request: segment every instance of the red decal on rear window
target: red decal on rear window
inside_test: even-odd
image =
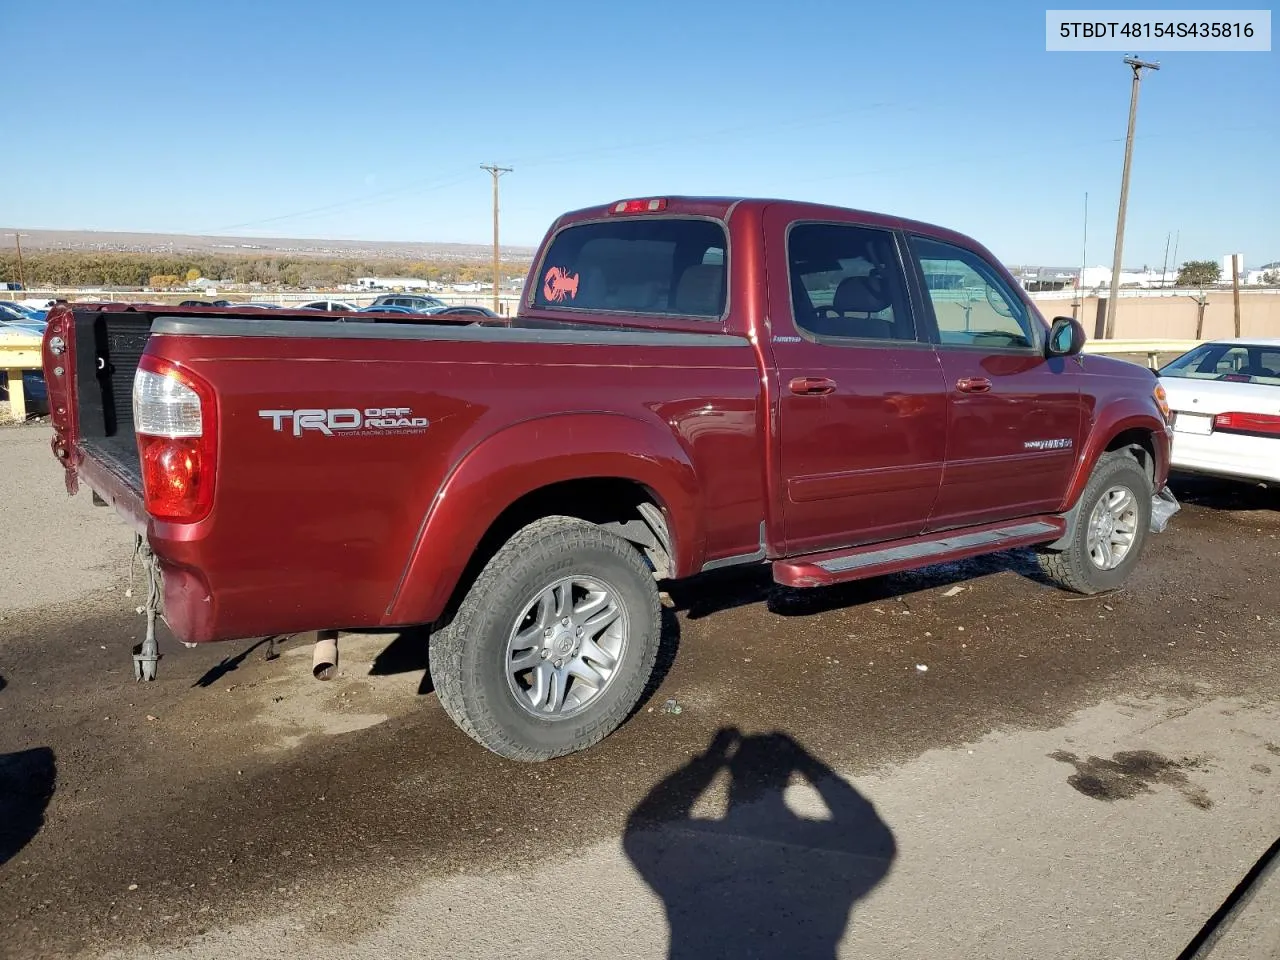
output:
[[[545,299],[550,302],[561,302],[574,299],[578,291],[579,279],[579,274],[569,274],[566,268],[553,266],[547,270],[544,277],[543,292]]]

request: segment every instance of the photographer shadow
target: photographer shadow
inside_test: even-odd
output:
[[[867,799],[785,733],[745,735],[726,727],[717,733],[708,749],[654,787],[629,816],[622,844],[631,862],[664,903],[670,930],[669,958],[834,958],[855,904],[873,890],[888,874],[897,851],[892,832]],[[694,807],[722,773],[728,777],[726,812],[719,818],[695,816]]]
[[[55,792],[57,780],[57,765],[53,750],[47,746],[10,753],[0,753],[0,867],[18,854],[43,829],[47,808]]]

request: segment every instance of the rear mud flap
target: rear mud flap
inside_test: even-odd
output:
[[[1161,533],[1165,531],[1171,518],[1181,509],[1180,504],[1167,486],[1166,486],[1152,498],[1150,529],[1151,533]]]

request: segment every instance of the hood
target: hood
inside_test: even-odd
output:
[[[1156,378],[1154,371],[1137,363],[1104,355],[1087,353],[1081,355],[1084,362],[1084,368],[1087,373],[1114,378],[1132,379],[1140,383],[1149,385],[1146,389],[1151,389]]]

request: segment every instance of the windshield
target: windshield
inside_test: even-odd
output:
[[[1158,371],[1161,377],[1255,383],[1280,386],[1280,345],[1225,343],[1203,344],[1178,358]]]

